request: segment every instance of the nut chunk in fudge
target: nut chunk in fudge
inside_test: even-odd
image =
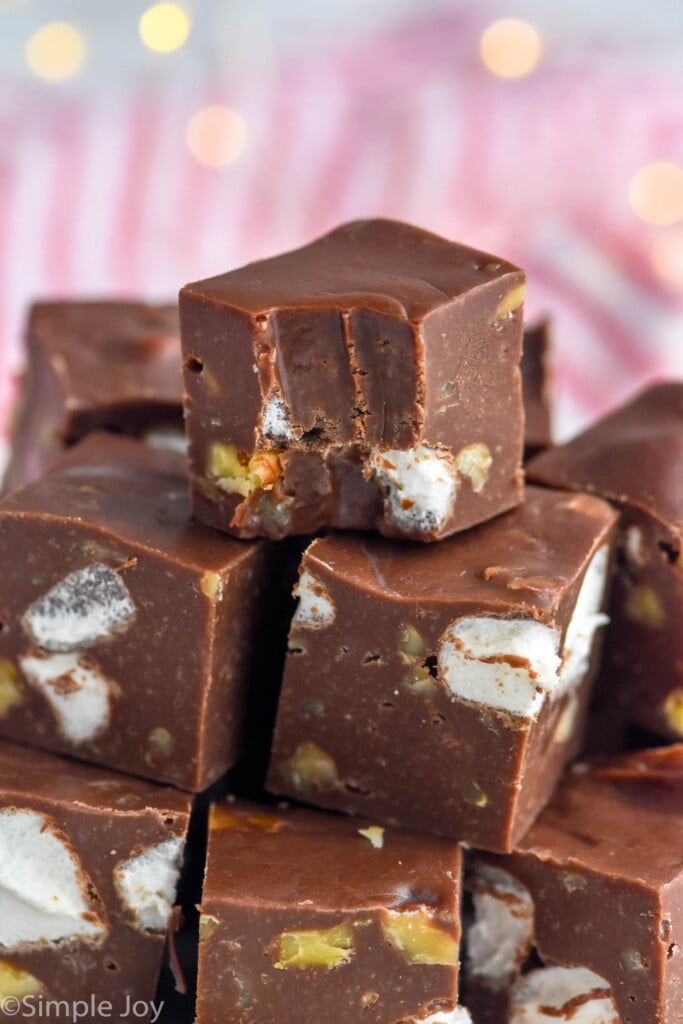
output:
[[[177,307],[118,301],[62,302],[36,303],[30,311],[26,339],[26,367],[21,385],[11,441],[10,460],[2,487],[6,492],[39,477],[64,449],[94,430],[103,429],[146,438],[153,444],[182,448],[183,442],[181,358]]]
[[[611,624],[605,639],[605,661],[598,697],[601,704],[634,723],[672,740],[683,738],[683,563],[681,553],[683,528],[683,383],[672,382],[651,387],[570,442],[531,461],[528,471],[535,482],[551,486],[589,490],[615,503],[622,513],[611,603]]]
[[[469,1024],[469,1015],[457,1005],[460,926],[460,850],[456,843],[330,815],[225,802],[212,807],[206,872],[201,906],[197,1024],[249,1024],[253,1021],[299,1024],[303,1021],[332,1024]]]
[[[508,857],[472,854],[465,883],[472,894],[474,915],[467,934],[465,998],[477,1024],[598,1024],[673,1024],[683,1017],[683,744],[583,762],[572,767],[537,822]]]
[[[599,498],[529,488],[523,506],[481,527],[427,548],[356,535],[336,535],[314,541],[304,554],[269,771],[269,789],[315,804],[453,837],[487,849],[506,851],[523,834],[547,801],[568,758],[578,749],[594,666],[596,637],[606,620],[603,604],[615,513]]]
[[[520,503],[523,418],[520,377],[524,273],[509,263],[398,222],[375,220],[346,224],[307,247],[184,287],[180,294],[181,327],[195,513],[203,522],[242,537],[307,534],[325,526],[376,531],[391,536],[431,542],[488,519]]]
[[[190,808],[190,797],[173,790],[0,741],[0,1018],[4,999],[32,999],[17,1016],[40,1018],[39,1000],[66,999],[71,1002],[95,997],[98,1003],[111,1002],[113,1020],[125,1014],[129,999],[150,1001],[154,994],[182,866]]]
[[[72,448],[46,476],[9,495],[0,505],[0,735],[192,790],[204,788],[232,765],[240,752],[245,691],[265,566],[264,542],[241,543],[191,521],[185,457],[177,453],[153,449],[135,440],[97,432]]]

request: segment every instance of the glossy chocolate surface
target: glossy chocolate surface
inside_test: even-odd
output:
[[[158,429],[171,431],[179,439],[183,430],[181,364],[177,306],[149,306],[137,302],[113,301],[38,302],[31,308],[27,329],[27,364],[20,392],[11,446],[11,458],[2,486],[6,492],[37,478],[62,450],[94,430],[106,429],[139,437]]]
[[[399,222],[375,220],[347,224],[305,248],[182,288],[180,299],[187,414],[196,515],[209,524],[242,536],[304,534],[330,525],[431,541],[480,522],[519,503],[521,493],[522,402],[519,370],[524,274],[513,265]],[[423,448],[442,465],[456,495],[439,514],[413,520],[387,509],[386,482],[376,464],[379,453]],[[237,491],[220,456],[226,448],[246,466],[260,451],[272,454],[271,473],[247,493]],[[470,477],[473,445],[484,461],[483,475]]]
[[[565,762],[577,750],[592,674],[590,668],[578,684],[538,703],[535,713],[525,714],[454,696],[444,678],[443,640],[453,623],[471,616],[539,623],[555,631],[562,646],[585,573],[597,551],[610,544],[616,516],[605,503],[593,497],[528,488],[525,504],[492,522],[426,549],[370,536],[338,535],[316,540],[303,555],[302,570],[322,596],[329,616],[302,622],[294,616],[274,739],[268,788],[315,804],[441,834],[487,848],[506,851],[524,832],[549,797]],[[504,650],[490,661],[519,663]]]
[[[176,791],[0,741],[0,834],[4,828],[4,815],[39,815],[57,848],[68,848],[87,909],[83,915],[100,926],[97,935],[66,937],[58,941],[29,941],[0,946],[0,995],[17,995],[16,985],[23,980],[24,994],[31,996],[19,1018],[48,1019],[51,1011],[41,1011],[40,1000],[63,999],[73,1003],[94,998],[97,1007],[110,1002],[110,1019],[121,1019],[132,1003],[153,1000],[165,945],[165,925],[162,920],[170,909],[167,902],[148,893],[146,899],[160,911],[154,928],[142,924],[127,901],[128,895],[121,883],[121,869],[131,858],[175,844],[174,863],[179,870],[189,821],[190,798]],[[38,893],[27,887],[32,876],[24,873],[19,860],[3,860],[2,890],[14,928],[20,933],[25,917],[34,931],[41,912],[49,927],[51,912],[41,909],[45,894],[50,895],[52,882],[49,860],[45,865],[45,878]],[[37,847],[27,842],[23,860],[41,855]],[[161,867],[157,875],[160,892],[167,882]],[[53,895],[55,902],[65,897],[63,889]],[[175,899],[175,882],[165,894]]]
[[[683,525],[683,474],[679,471],[683,460],[683,383],[669,382],[656,385],[639,394],[630,402],[599,421],[572,441],[537,457],[528,467],[530,481],[547,485],[590,491],[621,504],[639,508],[679,533]]]
[[[267,313],[276,306],[285,309],[332,309],[365,307],[370,312],[413,321],[422,319],[435,308],[477,286],[498,280],[501,274],[520,274],[513,265],[406,224],[387,220],[370,220],[348,223],[305,247],[186,287],[210,301],[227,304],[253,316]]]
[[[214,807],[211,819],[207,869],[201,910],[198,1024],[244,1023],[262,1020],[288,1024],[305,1020],[331,1024],[342,1018],[350,1023],[410,1021],[432,1012],[453,1010],[457,996],[461,851],[455,843],[371,826],[366,822],[296,810],[285,810],[225,802]],[[320,936],[337,966],[315,965],[311,945],[316,933],[341,928],[343,939]],[[409,927],[416,945],[412,954],[392,941],[391,928],[396,920]],[[292,958],[283,937],[295,933],[301,954]]]
[[[670,382],[652,387],[587,430],[572,442],[540,455],[528,465],[529,478],[545,485],[589,490],[613,501],[621,511],[619,551],[611,604],[612,623],[606,635],[605,662],[601,679],[600,701],[634,723],[672,740],[683,737],[683,574],[681,559],[681,540],[683,529],[683,383]]]
[[[242,747],[243,718],[266,566],[264,544],[236,542],[191,520],[186,465],[183,456],[154,449],[130,439],[95,433],[73,449],[44,478],[8,496],[0,505],[0,546],[4,568],[0,584],[0,665],[8,694],[0,706],[0,735],[191,789],[202,789],[234,763]],[[97,571],[109,588],[116,583],[128,610],[124,618],[93,637],[56,644],[33,634],[30,617],[71,574]],[[64,676],[36,682],[27,672],[44,673],[63,657]],[[78,615],[79,603],[98,599],[71,594],[71,615]],[[97,680],[84,683],[81,668],[96,672]],[[75,701],[88,702],[82,713]]]

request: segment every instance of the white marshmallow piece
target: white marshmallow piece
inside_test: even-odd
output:
[[[463,1007],[456,1007],[451,1011],[438,1011],[424,1018],[413,1018],[413,1024],[472,1024],[472,1019],[468,1010]]]
[[[119,891],[126,905],[133,915],[138,926],[142,929],[152,931],[164,931],[167,927],[176,895],[184,848],[183,839],[174,837],[163,841],[118,865],[115,871],[115,877]]]
[[[181,428],[170,426],[162,426],[148,430],[144,435],[143,439],[145,443],[151,447],[162,450],[175,452],[182,455],[188,455],[188,442],[185,433]]]
[[[519,980],[512,990],[510,1024],[593,1024],[622,1024],[608,982],[587,968],[544,967],[531,972]]]
[[[609,548],[603,545],[594,555],[586,570],[579,592],[573,614],[568,627],[563,648],[563,664],[560,675],[564,687],[570,687],[580,683],[589,668],[594,641],[597,631],[609,622],[609,617],[601,611],[606,588],[609,565]]]
[[[537,716],[547,696],[555,697],[570,688],[579,686],[589,668],[596,632],[609,621],[600,610],[606,586],[609,563],[609,548],[605,545],[595,553],[586,570],[561,652],[559,631],[531,619],[506,619],[484,616],[463,618],[452,623],[441,640],[438,653],[439,673],[454,696],[531,719]]]
[[[534,938],[534,905],[530,894],[525,887],[505,871],[489,865],[479,864],[474,869],[475,888],[473,895],[474,920],[468,932],[467,941],[467,954],[469,969],[476,976],[495,982],[507,979],[516,973],[530,953]]]
[[[283,399],[276,395],[264,403],[262,411],[261,428],[263,436],[268,439],[280,441],[293,439],[294,434],[290,424],[286,407]]]
[[[558,653],[559,637],[557,630],[530,619],[508,619],[483,616],[463,618],[452,623],[439,644],[438,655],[439,674],[455,697],[506,711],[531,719],[538,714],[547,693],[557,687],[561,659]]]
[[[9,808],[0,810],[0,948],[11,949],[23,944],[43,944],[78,938],[99,939],[105,932],[102,922],[96,919],[84,897],[88,881],[77,858],[66,842],[57,835],[49,819],[31,810]]]
[[[431,449],[423,445],[405,450],[374,450],[369,457],[368,464],[385,490],[385,515],[397,527],[408,532],[425,533],[439,528],[445,523],[452,511],[456,493],[455,481],[456,471],[452,454]]]
[[[625,551],[630,562],[637,567],[641,567],[645,565],[647,561],[647,553],[644,538],[641,530],[638,526],[632,525],[625,530]]]
[[[127,588],[117,573],[104,563],[94,563],[68,575],[28,609],[24,617],[24,625],[37,645],[47,651],[69,651],[91,645],[107,637],[129,623],[135,614],[135,608]]]
[[[72,742],[77,744],[91,740],[109,725],[111,706],[115,685],[98,671],[93,665],[81,660],[77,652],[42,656],[25,656],[19,659],[19,664],[26,680],[42,694],[51,706],[63,735]]]
[[[319,628],[328,626],[334,621],[336,612],[334,605],[326,588],[307,569],[301,573],[297,584],[294,589],[294,595],[298,600],[296,611],[293,618],[293,622],[300,626],[311,628]]]

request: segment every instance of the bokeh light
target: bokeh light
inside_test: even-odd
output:
[[[25,54],[28,65],[35,74],[47,80],[58,81],[72,77],[81,69],[85,55],[85,44],[81,33],[71,24],[64,22],[53,22],[45,25],[36,31],[29,39],[26,45]]]
[[[169,53],[181,48],[188,38],[190,30],[190,20],[187,12],[180,5],[173,3],[157,3],[150,7],[140,16],[139,27],[140,36],[144,44],[151,50],[162,53]]]
[[[186,130],[186,139],[189,150],[197,161],[209,167],[223,167],[232,164],[241,156],[247,141],[247,129],[245,121],[239,113],[227,105],[217,104],[201,108],[189,119]]]
[[[482,34],[480,45],[481,59],[488,70],[499,77],[510,78],[521,78],[532,72],[538,64],[542,53],[542,43],[538,32],[532,24],[519,19],[507,18],[494,21]]]
[[[663,234],[655,240],[651,252],[651,259],[654,270],[661,279],[683,290],[683,229],[678,229]]]
[[[683,218],[683,168],[671,162],[660,161],[645,165],[632,178],[629,188],[629,202],[636,215],[648,223],[659,226],[669,226]]]

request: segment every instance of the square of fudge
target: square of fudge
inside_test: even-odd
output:
[[[531,479],[546,486],[588,490],[613,502],[621,513],[611,604],[611,623],[605,638],[604,664],[597,698],[605,708],[656,734],[673,740],[683,738],[683,562],[681,556],[683,528],[683,382],[669,382],[649,388],[593,426],[574,440],[537,457],[528,465]]]
[[[365,536],[335,535],[315,540],[304,554],[272,749],[268,788],[314,804],[448,836],[487,849],[507,851],[526,830],[549,798],[567,760],[577,751],[596,661],[596,638],[606,619],[603,608],[615,514],[606,503],[590,496],[528,488],[523,506],[473,530],[427,548]]]
[[[183,863],[191,797],[173,790],[0,740],[0,1015],[41,1018],[51,1014],[40,1010],[49,1000],[67,999],[69,1004],[93,998],[97,1007],[108,1002],[101,1018],[123,1019],[132,1002],[153,1000]]]
[[[477,1024],[553,1024],[579,1021],[586,1024],[675,1024],[683,1011],[683,799],[683,745],[594,759],[571,766],[548,807],[510,856],[471,854],[467,885],[473,896],[474,916],[467,932],[466,997]]]
[[[179,294],[187,420],[195,511],[203,522],[242,537],[307,534],[326,526],[376,531],[389,536],[430,542],[488,519],[520,503],[523,420],[520,374],[524,273],[509,263],[397,221],[372,220],[346,224],[304,248],[184,287]]]
[[[550,354],[551,347],[549,323],[545,320],[533,326],[525,328],[523,338],[523,352],[521,364],[522,389],[525,415],[524,442],[525,460],[552,446]]]
[[[264,582],[266,542],[238,542],[191,520],[185,457],[175,453],[151,448],[135,440],[96,432],[74,447],[43,478],[7,496],[0,508],[0,735],[193,790],[202,789],[228,769],[240,754],[250,662],[257,638],[258,607]]]
[[[324,814],[225,801],[211,808],[207,864],[201,907],[197,1024],[246,1024],[256,1021],[298,1024],[302,1021],[331,1024],[468,1024],[470,1015],[457,1005],[459,963],[461,851],[456,843]]]
[[[128,301],[64,301],[36,303],[30,310],[26,334],[26,368],[21,382],[11,439],[10,461],[3,481],[3,491],[8,491],[39,477],[62,450],[96,429],[105,429],[124,434],[147,437],[152,442],[182,450],[184,439],[180,342],[177,305],[157,306]]]

